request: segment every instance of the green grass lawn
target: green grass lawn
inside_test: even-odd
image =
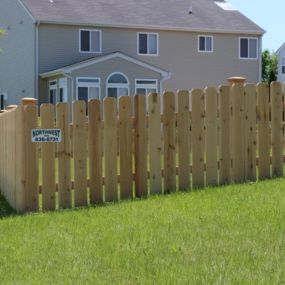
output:
[[[257,183],[223,187],[157,197],[152,197],[147,200],[128,202],[96,208],[18,216],[14,214],[4,201],[0,199],[0,284],[160,284],[285,284],[285,178]]]

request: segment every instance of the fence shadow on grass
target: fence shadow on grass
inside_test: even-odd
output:
[[[7,218],[5,217],[13,216],[17,214],[8,203],[4,198],[4,197],[0,195],[0,219]]]

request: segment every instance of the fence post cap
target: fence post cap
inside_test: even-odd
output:
[[[229,77],[228,79],[227,77],[228,84],[229,82],[231,86],[232,85],[236,83],[240,83],[244,84],[246,80],[246,78],[244,77]]]
[[[6,110],[10,110],[14,109],[18,107],[17,105],[10,105],[6,107]]]
[[[23,98],[22,101],[22,105],[25,106],[35,106],[37,101],[37,99],[33,98]]]

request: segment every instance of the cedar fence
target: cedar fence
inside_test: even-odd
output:
[[[86,113],[86,105],[84,101],[75,101],[70,112],[68,103],[59,103],[55,107],[49,104],[43,104],[38,111],[36,104],[29,104],[24,100],[21,106],[11,106],[0,115],[0,186],[1,192],[10,204],[18,211],[23,212],[76,207],[151,195],[192,189],[278,177],[283,175],[284,97],[282,85],[275,81],[270,87],[262,82],[257,85],[237,83],[230,86],[211,87],[204,89],[194,89],[190,91],[166,92],[161,96],[157,94],[150,94],[147,98],[143,95],[120,97],[117,103],[115,98],[107,98],[103,101],[95,100],[88,101],[88,117]],[[62,130],[62,143],[31,143],[31,130],[36,128],[56,128]],[[72,122],[70,123],[70,113],[72,111]],[[148,100],[148,110],[146,110],[146,100]]]

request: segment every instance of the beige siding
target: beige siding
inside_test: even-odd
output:
[[[0,27],[6,29],[7,35],[0,39],[0,46],[2,50],[0,53],[0,92],[8,92],[8,97],[7,104],[18,104],[22,97],[35,97],[35,81],[36,77],[35,72],[35,29],[32,18],[29,15],[19,3],[17,0],[0,0]]]
[[[119,51],[138,59],[171,72],[172,76],[171,79],[164,83],[164,88],[173,90],[180,89],[190,89],[194,87],[203,87],[211,85],[217,85],[225,82],[225,78],[232,76],[245,76],[252,83],[259,81],[259,60],[251,60],[239,59],[239,35],[213,34],[214,38],[214,53],[198,53],[197,48],[198,34],[187,32],[159,31],[159,56],[137,56],[137,32],[143,30],[111,28],[102,28],[102,54],[107,54],[112,52]],[[79,51],[79,27],[69,26],[42,25],[40,29],[40,72],[45,72],[89,58],[99,54],[81,54]]]

